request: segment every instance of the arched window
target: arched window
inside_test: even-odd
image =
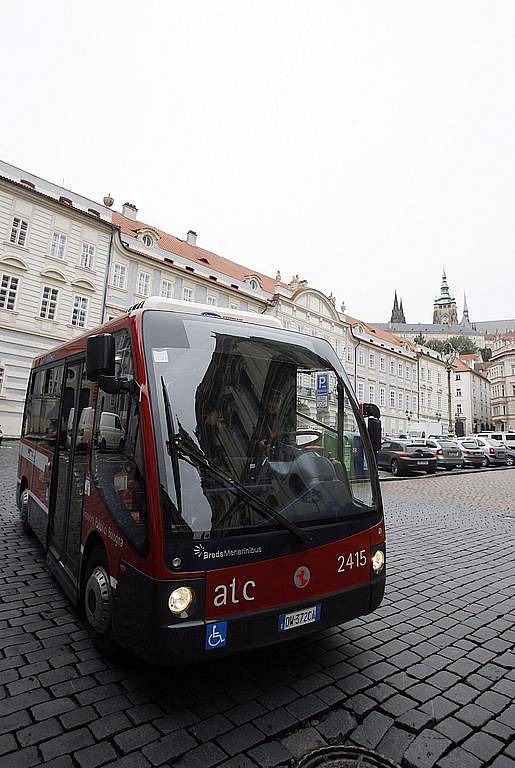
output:
[[[144,234],[142,238],[142,242],[148,247],[153,247],[154,245],[154,240],[152,236],[148,234]]]

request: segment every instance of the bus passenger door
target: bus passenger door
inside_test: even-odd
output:
[[[67,365],[65,373],[65,385],[61,415],[61,425],[57,461],[57,476],[54,492],[54,510],[51,524],[50,551],[65,569],[69,578],[75,585],[78,577],[84,483],[87,455],[87,449],[92,427],[93,410],[91,406],[92,390],[93,385],[85,378],[85,369],[80,362]]]

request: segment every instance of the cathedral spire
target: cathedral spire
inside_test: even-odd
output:
[[[403,307],[403,302],[401,297],[399,309],[400,322],[402,323],[406,323]]]
[[[461,325],[469,325],[470,323],[469,312],[467,304],[466,294],[464,291],[464,300],[463,313],[462,318]]]
[[[397,291],[395,290],[393,307],[391,315],[390,323],[394,324],[397,323],[403,323],[405,322],[404,318],[404,314],[402,310],[402,300],[400,308],[397,293]]]

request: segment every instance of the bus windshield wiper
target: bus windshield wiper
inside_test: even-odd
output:
[[[177,508],[180,518],[182,518],[182,500],[180,474],[177,445],[177,436],[175,432],[169,398],[167,388],[163,377],[161,375],[161,381],[165,411],[165,415],[167,430],[167,436],[168,438],[166,442],[167,450],[171,460],[177,504]]]
[[[196,468],[201,467],[213,477],[221,481],[227,489],[239,497],[246,500],[249,505],[265,516],[271,518],[292,533],[305,544],[310,544],[313,540],[313,536],[252,494],[243,485],[213,463],[197,448],[187,433],[183,436],[184,431],[179,424],[179,432],[175,434],[176,449],[181,457]]]

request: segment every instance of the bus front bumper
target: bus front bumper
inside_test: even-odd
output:
[[[116,596],[114,622],[115,636],[118,642],[139,656],[154,664],[161,666],[181,666],[252,650],[303,637],[372,612],[380,605],[384,594],[385,582],[384,573],[371,582],[333,594],[301,602],[259,611],[242,613],[208,621],[202,618],[181,620],[168,623],[161,621],[165,617],[148,592],[148,586],[154,592],[168,594],[174,582],[157,582],[138,572],[133,572],[130,589],[132,610],[128,612],[124,597],[121,592]],[[280,615],[318,606],[319,619],[311,623],[285,630],[280,630]],[[140,582],[140,590],[134,590],[134,573],[138,573],[137,580],[148,582],[145,586]],[[134,607],[134,600],[139,592],[143,600]],[[130,613],[132,620],[127,620]]]

